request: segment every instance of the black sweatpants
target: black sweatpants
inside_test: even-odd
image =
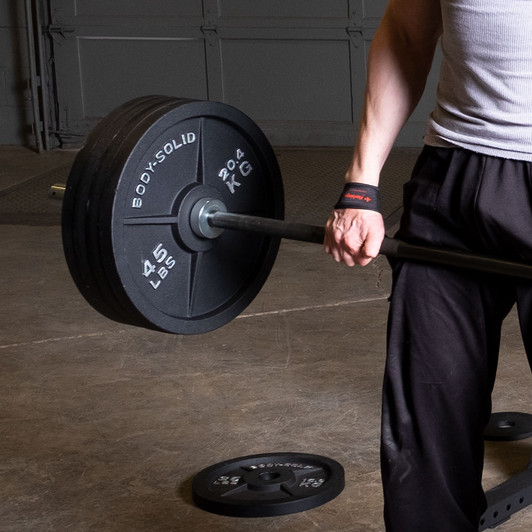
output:
[[[496,373],[502,321],[516,302],[524,342],[530,363],[532,348],[532,282],[462,269],[397,260],[393,262],[393,285],[388,325],[387,360],[384,380],[381,453],[386,525],[389,532],[477,532],[479,520],[487,506],[481,484],[483,462],[483,431],[491,413],[491,395]],[[404,212],[398,236],[405,241],[458,249],[532,263],[532,185],[531,164],[475,154],[466,150],[425,147],[404,190]]]

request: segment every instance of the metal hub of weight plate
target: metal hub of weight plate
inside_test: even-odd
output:
[[[221,201],[231,212],[283,219],[284,201],[280,171],[271,146],[258,126],[242,112],[225,104],[164,97],[145,97],[125,104],[102,122],[78,156],[68,181],[63,201],[63,239],[67,261],[73,277],[82,294],[101,313],[115,320],[173,333],[196,334],[216,329],[240,314],[259,292],[274,263],[280,238],[226,231],[214,240],[198,237],[190,226],[190,214],[197,201],[206,197]]]
[[[306,511],[330,501],[340,494],[345,484],[343,467],[332,459],[312,454],[290,453],[254,455],[231,460],[208,467],[195,476],[192,483],[193,500],[199,508],[218,514],[239,517],[262,517],[277,516]]]

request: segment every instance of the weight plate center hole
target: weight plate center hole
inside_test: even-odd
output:
[[[244,479],[249,489],[255,491],[264,491],[269,492],[281,490],[282,485],[289,484],[295,482],[295,474],[288,468],[284,469],[270,469],[263,471],[256,470],[247,474]]]
[[[259,478],[264,481],[272,481],[278,479],[281,475],[280,473],[276,471],[271,471],[273,472],[264,472],[259,475]]]
[[[515,422],[508,420],[501,420],[497,422],[497,427],[501,429],[510,429],[516,426]]]

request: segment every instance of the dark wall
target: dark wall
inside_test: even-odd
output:
[[[0,0],[0,144],[32,144],[31,107],[28,77],[28,63],[24,9],[24,1]]]
[[[359,119],[364,90],[367,53],[387,0],[204,0],[31,0],[42,12],[46,92],[39,92],[40,121],[47,125],[52,147],[61,143],[80,143],[101,117],[126,100],[145,94],[166,94],[189,98],[218,100],[240,108],[258,122],[274,145],[331,146],[352,144]],[[0,0],[0,144],[36,145],[26,37],[25,0]],[[427,94],[397,140],[398,146],[420,146],[427,116],[432,108],[437,76],[437,66],[428,82]]]

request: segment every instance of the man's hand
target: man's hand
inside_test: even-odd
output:
[[[383,218],[379,212],[369,210],[353,209],[338,209],[333,211],[327,222],[324,244],[326,252],[332,255],[335,261],[344,263],[348,266],[360,265],[365,266],[378,255],[385,233]]]

